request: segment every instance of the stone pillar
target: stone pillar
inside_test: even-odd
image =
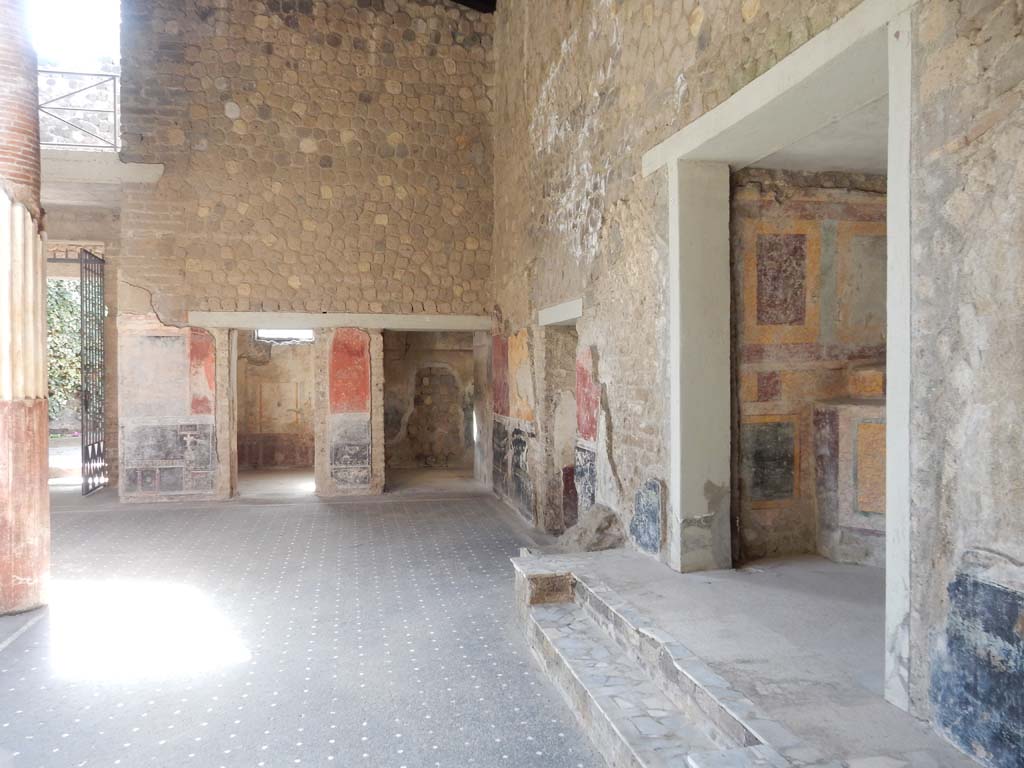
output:
[[[39,136],[38,132],[36,62],[26,29],[26,0],[0,0],[0,614],[24,611],[45,604],[49,568],[48,429],[47,400],[44,251],[41,233]]]

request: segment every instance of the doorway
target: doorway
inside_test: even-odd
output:
[[[105,323],[107,313],[105,299],[105,264],[102,244],[55,243],[50,245],[47,256],[48,268],[46,299],[49,418],[49,485],[69,490],[77,486],[85,496],[107,486],[109,477],[106,449],[106,384]]]
[[[476,434],[475,402],[477,397],[472,332],[383,331],[384,391],[385,491],[389,493],[460,492],[476,488],[474,477]]]
[[[884,266],[867,272],[886,275],[884,283],[862,284],[855,314],[884,294],[884,351],[849,367],[834,383],[836,400],[862,387],[873,388],[878,411],[873,418],[837,415],[834,433],[839,434],[838,469],[818,464],[818,447],[832,426],[816,420],[801,444],[814,452],[814,472],[826,477],[844,474],[841,451],[848,450],[854,485],[834,483],[835,493],[855,494],[852,520],[864,522],[859,513],[885,514],[873,534],[885,547],[871,556],[885,565],[872,617],[878,641],[869,645],[885,648],[884,666],[871,650],[867,663],[879,669],[874,683],[893,705],[909,707],[910,509],[909,485],[910,255],[911,23],[905,4],[865,2],[724,102],[644,154],[645,175],[666,168],[669,200],[671,455],[669,563],[683,571],[730,567],[736,516],[708,490],[734,488],[733,479],[756,485],[763,502],[779,501],[798,484],[800,424],[760,426],[747,435],[748,454],[755,457],[744,473],[731,441],[738,408],[732,382],[738,378],[731,336],[730,296],[744,302],[743,311],[770,319],[767,325],[792,326],[782,343],[813,358],[828,358],[831,345],[821,340],[820,287],[807,285],[809,259],[818,249],[813,229],[795,220],[790,232],[763,230],[765,246],[755,236],[753,268],[740,292],[733,293],[730,232],[731,173],[754,167],[816,172],[857,169],[859,161],[881,158],[885,174]],[[780,371],[760,370],[747,380],[770,401],[787,384]],[[870,236],[877,242],[856,244],[865,261],[879,261],[878,232],[840,231],[836,228],[816,239]],[[772,351],[762,343],[739,353],[748,362],[772,362]],[[842,558],[842,546],[829,548],[818,538],[818,552]],[[832,546],[845,534],[842,515],[841,509]],[[831,521],[819,515],[814,532],[827,531]],[[866,494],[860,484],[864,471],[875,480]],[[884,370],[884,405],[878,391],[878,375]],[[803,235],[801,246],[785,235]],[[765,504],[764,522],[775,515]]]
[[[314,351],[312,330],[286,330],[261,329],[237,331],[236,377],[238,495],[244,498],[313,496],[315,490],[314,471],[315,442],[314,431]]]

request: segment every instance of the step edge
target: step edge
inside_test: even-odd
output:
[[[647,763],[637,752],[630,740],[617,725],[614,718],[607,712],[567,658],[563,655],[531,610],[528,616],[528,645],[536,660],[561,693],[569,708],[583,727],[589,739],[608,764],[617,768],[623,765],[622,758],[636,768],[656,768]],[[576,699],[565,687],[560,677],[553,674],[552,667],[556,663],[571,679],[579,698],[587,702],[587,712],[581,712]],[[601,733],[602,738],[596,739],[592,723],[595,712],[603,719],[614,736],[614,743],[605,743],[607,734]],[[539,641],[551,652],[547,656],[536,646]],[[591,723],[587,723],[587,715],[590,716]]]
[[[792,765],[804,766],[820,764],[823,756],[778,721],[770,717],[755,703],[734,688],[695,653],[666,632],[596,575],[588,570],[579,557],[541,556],[530,555],[512,559],[516,577],[516,592],[522,617],[527,619],[531,605],[573,602],[578,604],[612,641],[651,678],[657,688],[679,709],[685,714],[691,701],[714,726],[737,742],[737,748],[764,747]],[[557,584],[557,589],[542,589],[537,594],[539,598],[534,603],[531,583],[538,579],[548,585]],[[606,625],[613,620],[624,629],[621,640]],[[670,671],[666,677],[658,673],[662,658]],[[598,604],[604,607],[608,615],[604,617],[593,607]],[[657,663],[642,652],[646,644]]]

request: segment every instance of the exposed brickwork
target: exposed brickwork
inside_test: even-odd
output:
[[[127,186],[123,211],[125,280],[152,290],[158,311],[166,318],[181,317],[184,309],[388,312],[487,313],[492,207],[490,101],[492,18],[447,2],[317,0],[305,3],[230,2],[207,6],[168,0],[126,0],[122,7],[124,160],[166,164],[164,176],[156,187]]]
[[[30,44],[26,27],[26,0],[0,0],[0,185],[14,201],[22,203],[31,210],[34,218],[39,219],[40,156],[37,108],[38,90],[36,74],[36,56]]]

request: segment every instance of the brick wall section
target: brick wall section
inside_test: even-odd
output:
[[[39,215],[40,159],[37,105],[36,56],[30,45],[25,23],[26,0],[0,0],[0,184],[13,200],[27,206],[38,221]]]
[[[492,202],[490,100],[492,18],[443,0],[426,4],[409,0],[345,0],[286,3],[233,0],[213,6],[166,0],[125,0],[122,10],[124,160],[165,164],[165,174],[157,186],[125,188],[123,279],[154,292],[154,304],[164,317],[179,317],[185,309],[387,312],[486,313],[491,255]]]

